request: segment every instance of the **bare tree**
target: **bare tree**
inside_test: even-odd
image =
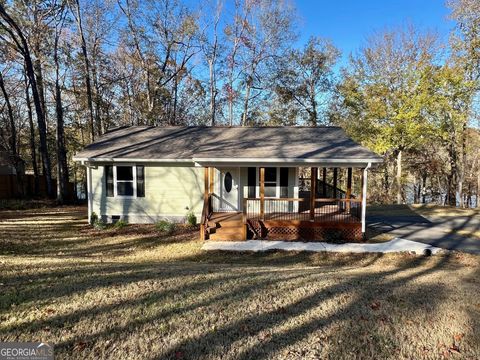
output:
[[[80,43],[82,56],[84,64],[84,75],[86,91],[87,98],[87,102],[89,117],[90,130],[90,134],[92,142],[95,140],[95,125],[94,120],[93,99],[90,72],[91,72],[89,59],[82,21],[82,17],[80,5],[80,0],[75,0],[71,2],[72,12],[75,18],[77,26],[78,35]]]
[[[65,19],[66,14],[64,4],[60,4],[56,13],[55,14],[55,19],[53,45],[53,57],[55,69],[55,108],[57,124],[56,123],[57,161],[57,201],[60,203],[64,203],[68,197],[68,169],[65,143],[64,120],[64,114],[62,100],[62,94],[60,80],[59,42]]]
[[[211,126],[216,126],[217,98],[218,93],[217,84],[217,67],[218,57],[220,49],[218,29],[223,8],[223,1],[219,0],[216,0],[215,6],[213,12],[214,16],[212,17],[208,13],[208,18],[211,19],[205,26],[204,34],[202,36],[201,47],[208,66],[209,79],[210,121]],[[210,29],[211,34],[208,33]]]
[[[38,90],[30,49],[22,30],[17,23],[7,12],[4,6],[0,4],[0,27],[3,28],[13,42],[12,46],[20,53],[24,60],[27,76],[31,85],[32,95],[37,117],[37,122],[40,140],[40,152],[42,156],[43,169],[46,181],[47,192],[48,196],[53,196],[50,156],[48,149],[45,116],[42,106],[40,96]]]

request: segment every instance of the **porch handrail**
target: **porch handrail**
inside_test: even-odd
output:
[[[315,198],[316,203],[317,202],[330,202],[334,201],[345,202],[351,201],[352,202],[362,202],[361,198],[354,198],[350,199],[342,198]],[[308,201],[310,200],[307,198],[265,198],[265,201],[297,201],[301,202]],[[260,198],[244,198],[244,201],[261,200]]]
[[[275,198],[265,197],[264,199],[267,201],[272,201],[270,200],[277,201],[304,201],[307,199],[301,198]],[[261,200],[261,198],[244,198],[244,201],[259,200]]]
[[[320,198],[312,199],[315,205],[312,209],[308,208],[302,208],[299,204],[305,204],[312,205],[311,199],[299,198],[264,198],[264,212],[261,211],[261,198],[244,198],[242,219],[245,229],[247,229],[248,221],[252,220],[257,221],[285,220],[290,221],[296,220],[303,221],[313,221],[317,222],[330,221],[342,223],[359,222],[359,211],[362,199],[324,198]]]
[[[331,202],[335,201],[342,202],[350,202],[361,203],[362,201],[361,199],[357,198],[348,199],[346,198],[317,198],[316,197],[315,202]]]

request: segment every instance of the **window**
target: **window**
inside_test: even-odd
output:
[[[272,198],[277,196],[276,192],[277,182],[277,168],[271,167],[273,168],[265,168],[265,181],[264,179],[265,192],[264,190],[265,197],[269,197]]]
[[[232,189],[232,176],[230,172],[227,172],[224,177],[224,187],[226,192],[229,193]]]
[[[134,187],[133,166],[116,166],[116,180],[117,196],[134,196]]]
[[[107,165],[105,168],[106,194],[107,197],[119,196],[120,197],[145,197],[145,183],[144,166],[125,166],[127,165],[115,166]]]
[[[113,166],[105,166],[106,189],[106,196],[109,197],[113,197],[114,195],[114,179]]]

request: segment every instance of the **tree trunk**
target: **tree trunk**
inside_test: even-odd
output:
[[[209,66],[210,88],[210,124],[212,127],[215,126],[216,104],[216,79],[214,67],[214,59],[213,59],[209,61]]]
[[[422,190],[422,186],[421,179],[418,179],[418,184],[417,181],[417,177],[415,177],[415,186],[416,188],[414,192],[414,203],[419,203],[420,201]]]
[[[480,208],[480,168],[477,174],[477,184],[476,201],[476,207],[479,208]]]
[[[60,204],[64,204],[67,199],[68,185],[68,168],[66,156],[64,128],[64,122],[62,100],[61,96],[60,77],[59,73],[60,71],[60,67],[58,57],[58,34],[56,34],[54,46],[55,79],[55,103],[57,123],[56,130],[57,152],[57,200]]]
[[[44,87],[42,65],[41,60],[42,56],[41,51],[41,41],[37,32],[33,38],[33,53],[35,58],[33,62],[33,65],[37,83],[37,87],[44,116],[46,125],[48,122],[48,115],[45,98],[45,92]],[[38,15],[39,9],[36,2],[34,2],[34,8],[33,12],[34,22],[34,26],[40,28],[40,23],[38,19]]]
[[[424,174],[422,176],[422,204],[425,204],[426,202],[426,184],[427,176],[428,175]]]
[[[313,87],[311,87],[310,91],[312,95],[311,94],[310,99],[311,111],[309,111],[309,120],[310,126],[314,126],[313,127],[317,126],[318,122],[317,105],[317,103],[314,95],[315,93],[315,91]]]
[[[454,143],[449,144],[450,169],[450,173],[448,177],[447,185],[448,183],[447,198],[447,204],[451,206],[456,206],[456,196],[455,185],[454,181],[458,179],[457,156],[457,154]]]
[[[249,76],[246,83],[245,95],[244,102],[244,106],[242,120],[242,124],[240,125],[244,126],[246,125],[248,120],[249,102],[251,87],[253,79]]]
[[[0,15],[10,27],[4,27],[8,32],[14,41],[19,51],[24,58],[26,71],[32,88],[32,95],[37,116],[37,120],[40,139],[40,152],[41,152],[45,178],[46,180],[47,193],[49,197],[53,197],[53,189],[52,184],[50,159],[48,149],[45,116],[43,111],[39,94],[30,51],[28,44],[21,30],[15,21],[9,16],[4,7],[0,3]]]
[[[7,111],[9,122],[9,143],[11,158],[11,162],[12,162],[16,172],[16,186],[17,188],[16,193],[20,195],[20,196],[24,196],[24,168],[23,164],[18,155],[17,142],[17,134],[15,120],[9,96],[6,90],[4,81],[2,73],[0,71],[0,88],[6,103]]]
[[[30,131],[30,137],[29,141],[30,145],[30,149],[32,168],[34,176],[34,195],[39,196],[39,175],[38,171],[36,150],[35,135],[35,130],[33,120],[33,116],[30,97],[29,88],[29,84],[28,79],[25,74],[24,81],[25,79],[25,97],[27,108],[27,113]]]
[[[2,73],[0,71],[0,89],[3,95],[6,104],[9,123],[9,141],[8,141],[13,160],[15,163],[15,168],[17,168],[17,160],[16,160],[18,156],[17,152],[16,139],[17,136],[16,131],[16,127],[13,112],[10,101],[9,96],[6,90],[4,81]]]
[[[383,179],[382,178],[384,193],[384,198],[389,204],[391,200],[390,197],[389,186],[390,188],[389,178],[389,174],[388,167],[386,166],[384,166]]]
[[[467,159],[466,142],[467,144],[467,124],[465,120],[462,126],[461,149],[461,164],[458,169],[458,183],[459,205],[460,209],[465,207],[464,192],[464,182],[466,169]]]
[[[399,150],[397,154],[397,169],[396,176],[397,196],[397,204],[402,204],[402,178],[401,180],[402,174],[402,150]]]
[[[80,5],[79,0],[75,0],[76,10],[75,8],[77,26],[79,34],[81,45],[82,55],[84,63],[85,78],[85,82],[87,95],[87,102],[89,113],[90,132],[92,143],[95,139],[95,129],[93,107],[93,99],[91,86],[90,73],[90,66],[87,49],[86,41],[84,35],[82,22],[80,9]]]
[[[98,78],[96,64],[96,58],[97,57],[93,56],[92,61],[92,71],[93,87],[95,91],[94,97],[95,99],[94,104],[95,102],[94,117],[96,126],[97,134],[102,134],[106,132],[105,126],[102,120],[101,111],[100,90],[98,82]]]

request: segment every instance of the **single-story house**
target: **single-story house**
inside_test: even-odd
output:
[[[76,155],[74,159],[86,166],[87,174],[89,220],[93,212],[106,223],[122,219],[130,223],[152,223],[164,219],[183,221],[188,213],[194,213],[199,218],[201,239],[240,240],[250,238],[297,240],[326,240],[339,237],[361,241],[366,231],[365,221],[368,168],[383,161],[381,157],[355,142],[339,127],[328,126],[308,127],[177,127],[132,126],[111,130]],[[358,172],[361,185],[356,196],[352,194],[352,171]],[[343,171],[345,181],[343,191],[337,184],[338,171]],[[327,185],[327,176],[333,181]]]

